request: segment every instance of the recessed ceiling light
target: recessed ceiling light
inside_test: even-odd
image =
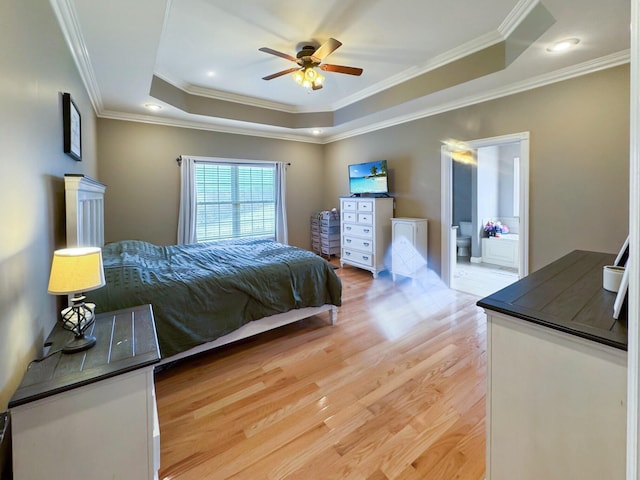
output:
[[[213,71],[208,71],[207,74],[208,77],[213,77],[217,74]]]
[[[557,42],[547,48],[547,51],[555,53],[563,52],[573,47],[579,43],[579,39],[575,38],[568,38],[570,39],[565,39]]]
[[[314,135],[318,135],[322,133],[322,130],[320,129],[313,129],[311,133]]]
[[[158,111],[162,109],[162,106],[161,106],[157,104],[150,103],[146,103],[144,106],[148,109],[154,111]]]

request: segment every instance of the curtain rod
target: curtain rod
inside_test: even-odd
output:
[[[178,156],[176,159],[178,166],[181,166],[182,162],[182,156]],[[292,164],[289,162],[288,162],[284,165],[289,166]],[[232,158],[231,160],[233,160]],[[273,163],[275,163],[274,161]]]

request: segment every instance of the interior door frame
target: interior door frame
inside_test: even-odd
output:
[[[630,245],[629,260],[627,266],[630,270],[628,294],[628,356],[627,391],[627,469],[626,480],[640,479],[640,327],[639,323],[640,313],[640,283],[638,279],[640,268],[640,84],[640,0],[631,0],[631,44],[630,109],[630,176],[629,235]]]
[[[521,278],[527,275],[529,270],[529,151],[529,131],[463,142],[465,148],[474,149],[511,143],[520,142],[520,196],[519,200],[520,210],[520,227],[519,274]],[[442,221],[441,234],[441,278],[447,287],[451,286],[453,248],[451,233],[453,201],[452,170],[453,162],[451,154],[455,149],[448,144],[441,146],[441,217]]]

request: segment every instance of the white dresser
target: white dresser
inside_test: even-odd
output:
[[[392,243],[391,270],[394,281],[397,275],[408,277],[414,277],[427,266],[427,258],[428,250],[427,245],[428,223],[427,219],[421,218],[415,218],[400,217],[391,219],[392,225]]]
[[[341,266],[347,264],[373,272],[373,278],[377,278],[379,272],[386,269],[384,262],[386,253],[391,241],[391,221],[394,210],[394,198],[378,198],[370,197],[356,198],[341,198]]]
[[[477,303],[487,313],[487,447],[486,480],[625,480],[625,470],[627,370],[627,321],[612,319],[612,309],[616,294],[602,289],[602,267],[612,263],[614,255],[595,252],[575,251]]]

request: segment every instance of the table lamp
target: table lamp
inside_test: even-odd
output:
[[[86,298],[83,293],[105,286],[105,282],[101,250],[97,247],[80,247],[57,250],[54,253],[48,289],[48,294],[59,295],[74,295],[70,300],[70,305],[61,311],[63,328],[74,333],[75,338],[66,344],[62,351],[66,353],[78,352],[91,348],[96,342],[96,337],[85,335],[85,331],[94,323],[94,316],[95,304],[83,302]]]

